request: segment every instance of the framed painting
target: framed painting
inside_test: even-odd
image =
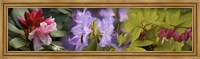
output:
[[[147,1],[143,0],[139,1],[130,1],[132,0],[125,1],[121,0],[113,1],[108,1],[104,0],[100,1],[67,1],[61,0],[57,2],[54,0],[46,1],[48,0],[38,1],[24,1],[2,0],[1,3],[1,16],[3,16],[1,22],[1,28],[2,36],[0,41],[1,45],[0,49],[2,53],[0,53],[2,59],[33,59],[37,58],[46,59],[64,59],[69,58],[76,59],[81,58],[92,59],[96,58],[97,59],[103,58],[107,59],[116,58],[137,58],[142,59],[151,58],[149,59],[161,58],[170,59],[168,58],[185,59],[199,59],[199,42],[198,37],[199,28],[198,24],[199,14],[199,1],[182,0],[172,1],[173,0],[165,1],[156,1],[158,0]]]

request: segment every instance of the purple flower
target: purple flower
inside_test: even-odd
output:
[[[122,22],[126,20],[127,18],[128,20],[128,14],[127,16],[128,12],[128,9],[126,8],[119,8],[118,13],[119,17],[119,21]]]
[[[112,40],[111,38],[112,46],[116,49],[118,50],[116,51],[122,51],[125,46],[125,43],[119,46],[118,42],[117,41],[116,35],[119,33],[115,32],[116,33],[112,34]]]
[[[112,40],[111,34],[113,34],[114,26],[113,27],[114,17],[113,19],[114,14],[112,10],[113,9],[103,9],[100,11],[100,15],[104,18],[102,20],[98,19],[96,20],[97,22],[97,26],[102,35],[102,38],[100,38],[101,42],[100,40],[99,46],[104,47],[107,45],[110,46],[111,44],[111,38]]]
[[[62,45],[63,46],[65,50],[72,51],[74,51],[76,47],[76,45],[73,45],[68,42],[68,41],[70,37],[68,36],[63,36],[65,37],[61,37],[61,41]]]
[[[76,45],[76,50],[80,51],[81,50],[86,46],[88,45],[88,36],[92,31],[90,27],[90,25],[91,25],[93,21],[93,17],[91,16],[91,12],[87,11],[86,10],[85,8],[83,12],[82,12],[79,10],[77,10],[77,12],[75,16],[76,17],[72,19],[77,23],[71,30],[71,31],[74,35],[74,38],[73,36],[70,40],[69,38],[69,43],[73,45]]]
[[[101,9],[99,13],[102,17],[103,19],[104,20],[105,20],[111,24],[113,24],[114,20],[113,16],[115,15],[113,11],[113,9],[109,8],[105,9]]]

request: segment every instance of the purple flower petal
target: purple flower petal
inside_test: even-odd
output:
[[[71,51],[75,51],[75,49],[76,45],[74,45],[70,44],[69,40],[71,39],[67,36],[61,38],[62,45],[65,49],[66,50]]]
[[[99,44],[99,46],[104,47],[107,45],[108,46],[112,45],[111,44],[111,36],[109,35],[103,35],[103,37],[99,40],[101,40]]]
[[[113,24],[114,22],[114,17],[113,19],[114,13],[112,9],[101,9],[100,11],[100,15],[103,17],[102,20],[98,19],[96,20],[97,22],[97,27],[98,29],[101,33],[103,35],[101,39],[100,37],[101,42],[100,40],[99,46],[104,47],[107,45],[108,46],[112,45],[111,44],[111,39],[112,39],[111,35],[113,34],[114,28]]]
[[[76,51],[80,51],[83,50],[86,45],[79,43],[78,45],[77,43],[76,50]]]
[[[113,11],[113,9],[109,8],[104,9],[100,10],[100,15],[106,18],[112,16],[114,16],[115,15]]]
[[[69,43],[73,45],[77,45],[79,43],[80,39],[78,36],[75,36],[71,39],[69,39]]]
[[[119,21],[122,22],[126,20],[127,18],[128,20],[128,14],[127,16],[128,12],[128,9],[126,8],[120,8],[118,11],[119,17]]]

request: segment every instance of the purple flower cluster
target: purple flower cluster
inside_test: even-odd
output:
[[[76,45],[76,49],[75,50],[79,51],[83,49],[84,47],[88,45],[88,36],[92,31],[90,27],[91,23],[92,24],[94,20],[92,16],[91,17],[91,12],[90,11],[86,11],[86,10],[85,8],[83,12],[82,12],[79,10],[76,11],[76,14],[74,19],[73,19],[77,24],[71,29],[71,33],[72,32],[74,36],[70,39],[69,40],[70,44],[75,45]]]
[[[97,19],[97,26],[99,30],[102,34],[103,35],[101,39],[100,37],[101,43],[100,41],[99,46],[104,47],[107,45],[110,46],[112,37],[111,38],[111,34],[113,34],[114,29],[113,22],[114,24],[114,20],[113,16],[115,15],[113,11],[111,10],[113,9],[101,9],[100,11],[100,15],[103,17],[102,20]]]
[[[97,43],[100,47],[111,46],[109,45],[113,44],[111,40],[113,38],[112,35],[114,31],[114,26],[113,24],[115,20],[114,18],[115,14],[113,11],[113,9],[109,8],[103,8],[105,9],[100,9],[98,15],[99,13],[100,18],[94,17],[92,17],[92,13],[86,9],[84,9],[82,13],[80,10],[76,10],[76,12],[73,18],[74,22],[75,20],[76,25],[73,27],[72,27],[71,31],[74,36],[73,37],[68,39],[68,41],[71,45],[75,45],[76,46],[75,50],[78,51],[83,50],[88,44],[89,34],[93,31],[90,27],[95,20],[97,24],[97,26],[96,24],[98,30],[99,30],[100,33],[97,34],[102,35],[102,37],[100,36],[98,36],[100,40],[100,41],[101,42]],[[124,9],[120,8],[118,14],[119,12],[120,22],[121,22],[126,20],[127,18],[127,9]]]

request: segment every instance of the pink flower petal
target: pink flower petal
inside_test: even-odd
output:
[[[46,26],[45,29],[46,30],[50,32],[54,30],[57,30],[56,26],[58,25],[54,22],[54,23],[51,24]]]
[[[34,40],[36,29],[37,31],[37,28],[34,30],[30,33],[29,32],[28,38],[31,42],[33,38]]]
[[[48,24],[47,25],[53,24],[51,23],[54,23],[55,18],[49,17],[51,18],[48,18],[44,21]]]
[[[34,37],[33,41],[34,49],[35,50],[40,50],[41,46],[42,48],[42,43],[38,37]]]
[[[38,38],[40,38],[41,41],[46,45],[48,45],[52,43],[52,39],[51,38],[48,34],[37,32]]]

